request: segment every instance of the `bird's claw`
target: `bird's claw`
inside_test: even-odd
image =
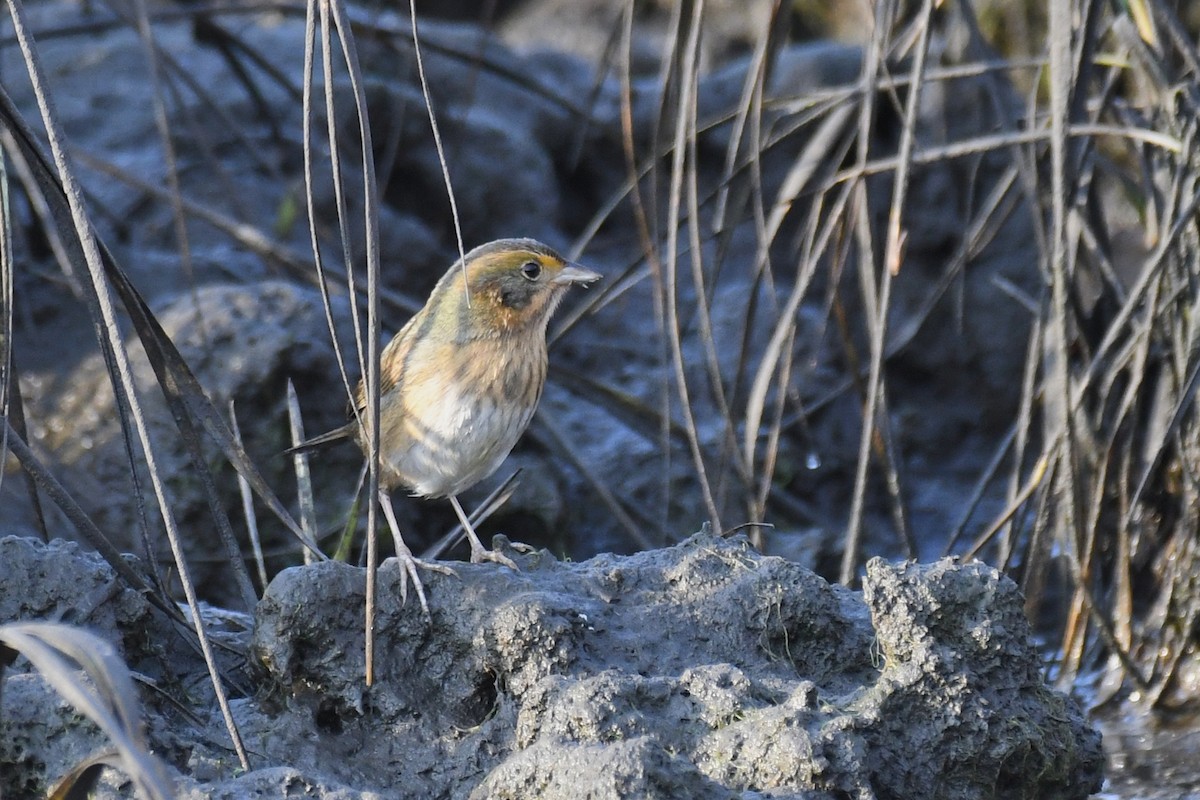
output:
[[[467,536],[470,546],[472,563],[481,563],[485,561],[489,561],[506,566],[515,571],[519,571],[518,567],[512,560],[497,549],[488,550],[481,543],[475,530],[461,505],[455,496],[450,495],[449,499]]]
[[[423,614],[428,622],[432,620],[423,583],[420,578],[418,569],[425,569],[431,571],[453,576],[458,574],[451,568],[434,562],[417,559],[410,552],[385,559],[384,564],[392,560],[399,562],[401,582],[401,593],[402,603],[407,601],[408,584],[411,579],[419,600]]]
[[[472,563],[480,563],[488,561],[506,566],[515,571],[520,571],[519,568],[513,560],[503,553],[498,550],[487,550],[481,546],[477,548],[472,547],[471,560]]]

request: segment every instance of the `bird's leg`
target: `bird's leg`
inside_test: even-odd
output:
[[[382,487],[379,491],[379,500],[393,537],[396,554],[395,558],[400,561],[401,571],[401,587],[402,601],[407,599],[408,580],[411,579],[416,590],[424,614],[427,619],[431,617],[424,588],[416,569],[422,568],[450,575],[456,574],[451,568],[431,562],[415,558],[402,538],[389,495]]]
[[[479,563],[483,561],[492,561],[519,571],[517,565],[509,558],[502,553],[484,548],[460,503],[454,495],[450,495],[449,499],[461,523],[465,530],[471,547],[471,563]]]

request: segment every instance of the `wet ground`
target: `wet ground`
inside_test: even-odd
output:
[[[1156,721],[1145,715],[1125,712],[1097,715],[1094,721],[1102,730],[1107,761],[1108,777],[1104,790],[1094,797],[1104,800],[1200,800],[1200,715]]]

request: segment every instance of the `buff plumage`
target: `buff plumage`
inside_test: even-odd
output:
[[[601,276],[571,263],[547,246],[530,239],[504,239],[480,246],[466,254],[465,262],[457,262],[442,276],[423,308],[401,329],[380,354],[380,499],[404,570],[413,580],[426,613],[429,609],[416,568],[440,568],[414,558],[402,539],[390,502],[390,493],[399,487],[421,497],[448,497],[467,532],[474,561],[492,560],[516,568],[510,558],[482,547],[456,496],[497,470],[529,424],[543,391],[547,368],[546,326],[570,285],[590,283]],[[347,425],[304,443],[303,448],[352,437],[366,453],[370,439],[365,410],[365,386],[360,382],[355,398],[356,415]]]

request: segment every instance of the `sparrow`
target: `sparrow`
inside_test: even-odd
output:
[[[542,395],[547,372],[546,330],[550,318],[572,284],[589,284],[602,276],[568,260],[548,246],[531,239],[502,239],[477,247],[455,262],[437,283],[426,303],[388,343],[380,355],[380,465],[378,499],[389,526],[404,579],[401,592],[406,595],[408,578],[412,579],[426,617],[430,612],[418,568],[452,573],[444,566],[416,558],[403,541],[390,496],[398,488],[422,498],[448,498],[469,539],[472,562],[492,561],[517,569],[511,558],[483,546],[456,496],[497,471],[528,426]],[[289,452],[302,451],[343,440],[353,440],[368,455],[370,439],[365,382],[359,380],[348,424],[299,444]]]

